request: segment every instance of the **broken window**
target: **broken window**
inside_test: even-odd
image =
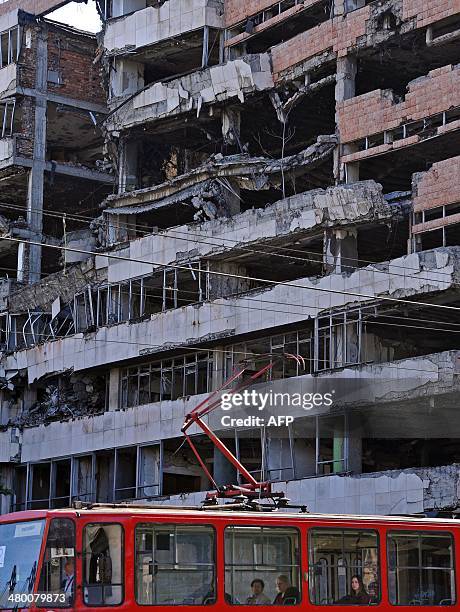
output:
[[[130,407],[159,401],[172,400],[191,395],[197,395],[211,390],[212,372],[212,354],[205,352],[200,352],[168,360],[164,360],[155,364],[146,364],[122,370],[121,375],[121,408]]]
[[[339,416],[317,417],[317,474],[322,475],[345,472],[346,468],[346,419],[345,415],[337,415]]]
[[[190,265],[190,272],[176,269],[172,270],[164,270],[163,287],[163,310],[177,308],[189,304],[198,302],[203,299],[203,293],[201,287],[201,281],[202,275],[201,270],[197,271]]]
[[[138,492],[137,497],[144,499],[160,495],[160,475],[161,453],[161,444],[152,445],[140,446],[138,453]]]
[[[137,472],[137,447],[129,447],[127,448],[119,448],[115,449],[115,490],[114,501],[122,501],[136,498],[137,494],[136,472]]]
[[[114,467],[115,459],[113,450],[106,451],[100,451],[95,454],[95,493],[96,501],[105,503],[114,501],[115,486],[114,475]]]
[[[88,287],[85,291],[74,296],[74,312],[75,328],[76,332],[83,332],[94,325],[93,303],[91,289]]]
[[[22,466],[17,466],[14,471],[14,487],[13,485],[14,496],[12,506],[12,512],[22,511],[27,509],[27,494],[28,472],[28,468],[27,464]]]
[[[262,429],[252,430],[247,430],[235,429],[235,454],[238,459],[248,470],[256,480],[261,481],[265,479],[264,473],[263,456],[262,450],[265,438]],[[244,480],[239,473],[237,476],[239,484],[244,484]]]
[[[9,100],[0,104],[0,123],[1,121],[0,130],[0,138],[6,138],[12,136],[14,129],[15,100]]]
[[[149,278],[145,278],[143,285],[143,314],[147,315],[151,315],[162,311],[163,303],[163,276],[160,277],[157,276]]]
[[[4,32],[0,33],[0,68],[2,68],[17,61],[19,54],[20,39],[19,30],[19,25]]]
[[[269,480],[288,480],[302,478],[317,475],[327,475],[346,471],[348,463],[347,422],[345,413],[336,416],[298,418],[285,432],[277,428],[267,428],[266,435],[266,469]]]
[[[226,349],[224,357],[224,374],[226,379],[230,378],[240,363],[254,356],[273,353],[281,355],[288,354],[302,356],[305,361],[304,365],[293,360],[275,359],[274,364],[269,376],[272,380],[303,375],[312,372],[312,353],[313,339],[311,330],[303,330],[260,339],[231,346]],[[263,366],[262,361],[256,360],[253,367],[254,371]]]
[[[202,301],[205,293],[202,289],[203,275],[203,271],[195,271],[190,265],[190,271],[174,270],[164,270],[151,276],[138,278],[108,286],[98,288],[95,307],[98,326],[110,325],[151,315],[159,312]]]
[[[90,455],[82,456],[73,458],[73,483],[72,487],[73,493],[73,498],[82,501],[88,502],[93,501],[94,487],[95,457],[93,453]]]
[[[316,335],[317,339],[316,370],[319,371],[332,368],[342,367],[359,363],[361,359],[361,310],[345,312],[318,318],[316,321]]]
[[[51,485],[51,508],[65,508],[70,506],[71,500],[70,496],[71,492],[71,459],[66,459],[52,462]]]
[[[28,509],[45,509],[50,507],[51,475],[51,465],[50,461],[45,463],[41,463],[31,464],[29,468],[29,484],[28,488],[29,494],[28,505]]]
[[[100,327],[108,325],[108,308],[109,294],[108,287],[100,287],[97,291],[97,309],[96,313],[97,321],[97,326]]]

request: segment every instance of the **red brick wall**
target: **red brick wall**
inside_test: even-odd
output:
[[[225,23],[226,27],[230,27],[274,5],[276,1],[272,0],[225,0],[224,4],[225,18]],[[321,1],[322,0],[304,0],[303,5],[305,7],[311,6]]]
[[[423,27],[460,12],[460,0],[403,0],[403,19],[405,20],[417,16],[417,27]]]
[[[460,202],[460,156],[435,163],[428,172],[414,174],[413,178],[414,204],[414,211],[416,212],[454,203]]]
[[[239,0],[225,0],[224,7],[225,23],[226,27],[236,24],[261,11],[275,4],[273,0],[247,0],[246,2]]]
[[[96,48],[96,41],[79,36],[73,36],[66,31],[51,30],[48,35],[48,69],[59,72],[62,80],[61,84],[48,83],[48,91],[75,99],[104,104],[106,97],[101,85],[100,70],[100,64],[93,65]]]
[[[36,80],[36,59],[37,37],[37,29],[33,27],[26,27],[24,30],[18,66],[18,86],[26,88],[35,88]],[[30,48],[27,48],[25,42],[26,38],[31,41]]]
[[[370,8],[367,6],[348,14],[346,18],[338,17],[327,21],[313,28],[302,33],[288,41],[272,48],[272,58],[275,81],[281,72],[288,68],[328,50],[332,49],[340,56],[344,56],[356,43],[358,38],[366,34],[366,23],[369,18]]]
[[[340,56],[344,55],[356,45],[358,38],[366,33],[366,23],[370,15],[370,7],[368,6],[348,14],[345,18],[339,17],[322,24],[274,47],[272,51],[273,66],[275,81],[279,78],[279,73],[299,63],[331,49]],[[421,28],[453,15],[460,13],[460,0],[402,0],[402,15],[404,21],[415,19],[415,28]]]
[[[394,104],[393,93],[388,90],[377,90],[342,102],[337,105],[338,119],[342,143],[347,143],[397,127],[405,122],[418,120],[443,111],[451,107],[460,106],[460,67],[446,66],[429,73],[427,77],[415,81],[410,85],[404,101],[398,104]]]
[[[25,96],[21,99],[17,103],[15,116],[20,117],[18,124],[15,129],[16,139],[16,148],[17,154],[24,157],[33,158],[33,143],[35,119],[35,107],[34,98]]]

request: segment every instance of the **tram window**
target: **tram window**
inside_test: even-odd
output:
[[[123,530],[121,525],[117,524],[94,523],[85,526],[83,533],[83,596],[85,604],[89,606],[112,606],[121,604],[123,599]]]
[[[437,605],[454,605],[456,601],[455,587],[454,556],[454,547],[452,535],[448,533],[411,531],[413,532],[393,532],[388,534],[388,578],[390,603],[397,605],[432,606]]]
[[[378,537],[377,532],[369,530],[347,530],[318,528],[311,530],[309,536],[309,543],[310,601],[316,605],[369,605],[378,603],[380,598],[379,589],[379,568]]]
[[[53,598],[53,607],[65,608],[72,606],[75,589],[74,588],[75,526],[73,521],[69,519],[52,519],[49,528],[38,590],[40,594],[59,594],[61,598]],[[37,603],[37,607],[49,607],[50,603],[45,601],[41,604]]]
[[[236,605],[248,604],[265,605],[295,605],[300,603],[300,556],[298,531],[294,528],[232,526],[225,529],[225,595],[227,602]]]
[[[155,525],[146,523],[137,525],[135,530],[136,580],[136,602],[141,605],[177,606],[182,605],[209,605],[215,603],[215,536],[213,527],[197,525]]]

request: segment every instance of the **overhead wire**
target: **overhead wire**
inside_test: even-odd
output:
[[[209,242],[214,238],[203,234],[198,234],[195,232],[181,232],[173,228],[168,229],[163,232],[159,232],[153,233],[151,229],[140,232],[138,224],[133,224],[125,223],[124,226],[128,228],[130,227],[141,233],[145,236],[151,235],[160,238],[167,239],[172,236],[176,239],[188,242],[192,241],[200,244],[204,244],[214,247],[222,247],[222,242],[229,242],[237,246],[237,250],[243,250],[251,253],[267,255],[274,257],[286,258],[301,262],[305,262],[320,263],[318,259],[311,259],[304,257],[298,257],[286,255],[282,253],[271,252],[267,250],[263,250],[265,246],[269,249],[273,249],[305,255],[311,255],[318,256],[318,252],[292,248],[279,245],[275,246],[262,244],[257,246],[257,250],[253,247],[242,245],[237,240],[223,237],[215,238],[216,242]],[[347,257],[347,262],[353,262],[375,266],[372,271],[379,274],[407,278],[407,273],[414,272],[420,273],[419,268],[414,268],[391,263],[392,268],[400,269],[404,271],[404,275],[393,271],[379,269],[379,262],[359,258]],[[93,221],[95,217],[72,215],[66,214],[67,219],[82,222]],[[440,271],[436,273],[437,278],[423,277],[424,280],[429,280],[439,282],[439,276],[452,276],[448,273]],[[22,207],[11,205],[2,205],[6,208],[10,208],[16,210],[25,211],[26,209]],[[62,219],[62,214],[56,213],[45,212],[43,214]],[[207,240],[197,240],[194,236],[201,238],[205,238]],[[460,286],[460,283],[448,283]]]
[[[288,281],[279,281],[244,275],[214,270],[207,270],[206,273],[215,276],[256,282],[278,287],[283,286],[316,292],[361,298],[367,300],[375,300],[398,304],[407,304],[417,306],[425,306],[442,310],[460,312],[460,307],[452,306],[444,304],[437,304],[379,295],[375,295],[331,288],[319,287],[313,284],[308,286]],[[146,260],[141,260],[112,253],[100,253],[85,249],[79,249],[71,247],[65,247],[12,237],[2,237],[3,240],[49,248],[111,259],[133,263],[139,263],[143,265],[151,265],[163,269],[173,269],[191,271],[198,273],[200,269],[194,268],[190,265],[170,264]]]

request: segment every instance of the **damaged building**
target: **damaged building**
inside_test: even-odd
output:
[[[224,425],[221,412],[209,416],[209,423],[251,473],[313,511],[376,514],[444,513],[460,506],[460,422],[456,413],[460,381],[460,3],[455,0],[422,3],[418,0],[110,0],[96,3],[102,29],[96,36],[53,20],[58,0],[8,0],[0,5],[0,107],[3,117],[0,145],[0,483],[1,511],[66,507],[74,501],[199,503],[213,485],[183,442],[181,430],[186,415],[246,362],[251,373],[273,359],[273,368],[255,387],[259,392],[286,394],[333,393],[333,407],[303,406],[291,412],[295,420],[286,428]],[[244,482],[207,437],[194,430],[194,441],[215,483]],[[298,361],[275,359],[284,353],[302,356]]]

